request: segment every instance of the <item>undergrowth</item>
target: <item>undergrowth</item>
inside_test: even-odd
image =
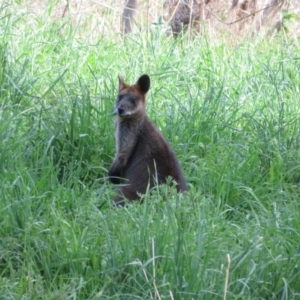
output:
[[[131,35],[124,41],[101,37],[93,41],[75,38],[76,29],[69,24],[36,19],[30,23],[32,16],[12,14],[8,7],[2,6],[0,25],[0,224],[0,299],[300,299],[299,243],[299,181],[300,157],[299,114],[300,58],[299,45],[280,36],[270,42],[258,36],[235,47],[229,46],[224,40],[210,41],[203,35],[188,42],[185,37],[174,40],[167,37],[157,28],[144,35]],[[115,154],[113,107],[117,91],[117,75],[121,74],[132,84],[144,72],[152,77],[147,109],[150,116],[173,147],[182,165],[189,188],[188,193],[178,195],[172,187],[156,187],[152,193],[143,196],[144,204],[129,204],[127,208],[117,209],[111,207],[115,187],[108,182],[107,171]]]

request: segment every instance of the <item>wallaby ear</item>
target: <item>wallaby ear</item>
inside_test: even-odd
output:
[[[141,76],[138,80],[136,84],[139,87],[140,91],[144,94],[146,94],[150,88],[150,77],[146,74],[145,74]]]
[[[123,77],[120,75],[118,75],[119,85],[119,92],[120,92],[126,88],[129,86],[125,83],[125,82]]]

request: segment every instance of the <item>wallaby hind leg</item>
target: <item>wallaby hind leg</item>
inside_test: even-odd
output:
[[[120,196],[117,196],[114,200],[113,206],[123,207],[125,206],[125,202],[124,197]]]
[[[125,206],[125,198],[131,201],[134,200],[138,200],[139,198],[139,197],[136,190],[134,190],[131,186],[127,185],[129,186],[122,186],[118,189],[117,194],[118,194],[116,198],[115,196],[114,203],[114,205],[119,206]]]

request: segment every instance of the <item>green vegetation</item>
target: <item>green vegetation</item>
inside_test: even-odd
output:
[[[29,14],[18,14],[2,4],[0,25],[0,299],[252,299],[300,299],[300,185],[300,117],[299,113],[300,63],[300,45],[281,36],[271,41],[257,37],[234,48],[223,41],[210,42],[203,36],[190,41],[168,38],[157,28],[144,35],[131,36],[123,43],[116,37],[76,38],[76,28],[70,24],[36,18]],[[117,75],[122,73],[128,82],[133,82],[143,73],[149,73],[153,82],[148,98],[148,113],[172,145],[182,164],[190,190],[185,195],[177,195],[172,187],[160,186],[150,195],[145,195],[143,204],[133,204],[124,209],[111,208],[115,187],[108,182],[107,170],[114,156],[113,106],[117,91]]]

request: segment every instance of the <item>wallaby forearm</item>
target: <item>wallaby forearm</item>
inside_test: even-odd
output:
[[[110,168],[108,172],[109,177],[112,183],[117,184],[121,183],[122,178],[123,176],[124,170],[126,166],[128,161],[128,157],[124,157],[116,156],[113,163]]]
[[[127,164],[135,145],[135,139],[121,139],[117,137],[117,153],[114,160],[112,165],[109,170],[108,174],[110,178],[110,180],[114,183],[120,183],[121,181],[121,177],[123,176],[124,170]]]
[[[116,155],[116,156],[111,167],[110,168],[111,172],[113,172],[112,176],[121,176],[125,167],[126,167],[128,160],[128,154],[126,153],[123,155],[120,154]]]

